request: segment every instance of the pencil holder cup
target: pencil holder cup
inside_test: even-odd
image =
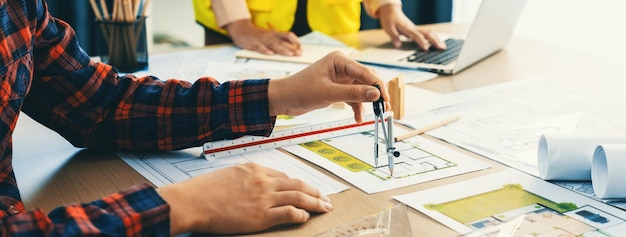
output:
[[[115,67],[121,72],[128,73],[134,72],[148,67],[148,57],[147,42],[145,26],[145,16],[133,22],[101,21],[95,21],[99,26],[101,34],[98,38],[100,44],[105,46],[104,51],[100,54],[102,61]]]

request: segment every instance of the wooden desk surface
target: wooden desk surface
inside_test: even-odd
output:
[[[14,164],[18,182],[27,208],[42,208],[47,211],[61,204],[73,202],[87,202],[147,180],[131,168],[109,151],[82,150],[74,148],[59,135],[36,123],[23,114],[18,123],[14,137]],[[626,98],[621,91],[626,85],[623,74],[615,71],[620,65],[614,62],[520,36],[514,36],[507,46],[501,51],[456,75],[448,76],[440,76],[432,80],[414,85],[423,88],[444,93],[494,84],[506,81],[542,76],[583,88],[592,93],[606,95],[621,103],[626,103]],[[507,168],[488,159],[470,154],[495,166],[490,169],[370,195],[366,194],[355,188],[331,196],[335,209],[330,213],[314,216],[307,224],[277,228],[260,234],[270,236],[312,236],[339,225],[377,212],[396,203],[390,196],[422,190],[475,177],[502,170]],[[409,214],[414,236],[457,236],[455,232],[410,208]],[[389,39],[381,30],[375,30],[348,35],[336,36],[340,40],[359,48],[385,43]],[[426,27],[445,33],[463,34],[468,27],[450,24],[435,24]],[[448,145],[451,148],[467,154],[467,151]],[[316,168],[332,177],[337,177],[317,167]]]

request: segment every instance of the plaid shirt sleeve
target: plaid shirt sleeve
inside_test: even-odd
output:
[[[273,128],[274,118],[270,116],[267,98],[269,79],[235,81],[219,84],[213,78],[201,78],[193,84],[185,81],[173,79],[164,81],[154,77],[137,78],[131,75],[120,77],[110,65],[92,62],[79,46],[70,27],[60,21],[50,17],[42,17],[35,38],[35,73],[29,95],[25,99],[23,110],[37,121],[58,132],[76,147],[100,147],[130,149],[155,149],[164,150],[181,149],[200,145],[211,140],[231,139],[246,135],[268,135]]]
[[[109,148],[170,150],[198,146],[207,141],[221,139],[230,139],[245,135],[268,135],[273,128],[275,117],[269,116],[267,96],[269,80],[265,79],[227,82],[221,85],[211,78],[202,78],[193,84],[173,79],[166,81],[153,77],[138,78],[131,75],[120,77],[114,68],[106,64],[93,62],[78,45],[74,32],[66,23],[49,16],[44,0],[0,0],[0,21],[3,27],[0,33],[0,105],[0,229],[0,236],[75,236],[94,235],[117,236],[169,236],[169,206],[159,196],[153,188],[145,184],[133,187],[90,203],[69,205],[58,207],[46,216],[41,210],[26,211],[20,197],[12,167],[11,137],[20,109],[39,122],[56,131],[77,147],[105,147]]]
[[[152,187],[142,184],[90,203],[68,205],[54,209],[47,217],[42,210],[25,211],[19,214],[8,216],[0,220],[2,236],[169,236],[170,231],[169,220],[169,208]]]

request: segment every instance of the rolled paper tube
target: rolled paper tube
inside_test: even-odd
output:
[[[626,144],[626,136],[612,136],[590,135],[560,134],[545,134],[540,137],[538,147],[538,153],[537,157],[538,161],[539,177],[545,180],[591,180],[591,166],[594,152],[597,146],[601,144]]]
[[[626,199],[626,188],[623,186],[626,181],[626,144],[604,144],[596,147],[593,157],[591,175],[592,173],[592,183],[595,195],[600,198],[607,199]]]

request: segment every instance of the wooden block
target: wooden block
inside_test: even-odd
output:
[[[390,81],[387,84],[388,91],[390,95],[391,111],[395,112],[394,113],[394,119],[399,120],[404,116],[405,104],[405,85],[401,77],[399,76],[394,78]]]
[[[346,103],[344,102],[336,102],[332,104],[331,107],[331,108],[336,109],[344,109],[346,107]]]

